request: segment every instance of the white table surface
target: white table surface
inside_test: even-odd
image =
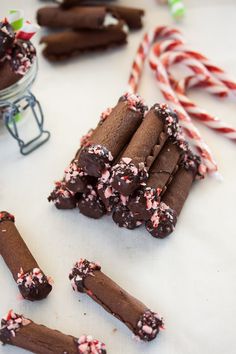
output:
[[[54,181],[59,178],[78,147],[80,137],[91,127],[95,126],[101,111],[114,104],[125,89],[131,63],[138,44],[142,36],[142,30],[129,35],[129,44],[125,47],[102,53],[88,54],[69,62],[57,65],[46,62],[38,49],[40,70],[33,91],[40,100],[45,114],[46,126],[52,133],[51,141],[28,157],[21,156],[15,143],[5,130],[0,131],[0,209],[12,212],[16,217],[17,225],[32,252],[45,272],[54,278],[55,284],[52,292],[46,300],[36,303],[19,300],[17,288],[4,262],[0,258],[0,316],[4,315],[10,307],[35,321],[76,336],[89,333],[105,342],[110,354],[236,354],[235,328],[236,308],[235,296],[236,288],[236,257],[235,202],[236,198],[235,175],[236,148],[234,144],[201,126],[202,133],[213,151],[223,178],[222,182],[212,178],[196,183],[181,215],[175,233],[165,240],[154,239],[142,228],[132,231],[118,228],[109,217],[94,221],[79,214],[78,210],[68,211],[59,211],[46,201]],[[167,329],[152,343],[144,344],[135,342],[130,331],[121,323],[106,312],[85,295],[73,293],[68,280],[68,274],[74,261],[82,257],[100,261],[104,272],[150,307],[164,316]],[[236,7],[235,0],[186,0],[188,10],[186,18],[180,25],[189,44],[194,50],[200,50],[225,69],[236,79],[236,43],[235,39]],[[222,101],[195,91],[192,96],[204,107],[236,126],[235,113],[235,100]],[[119,1],[128,5],[143,6],[147,11],[145,19],[145,29],[158,25],[174,23],[165,7],[157,6],[154,0],[138,1]],[[27,19],[33,19],[37,8],[44,4],[34,0],[0,0],[1,16],[5,15],[9,8],[25,8]],[[162,98],[151,72],[147,66],[140,91],[150,105]],[[18,348],[6,346],[0,348],[0,353],[26,353]],[[40,34],[34,39],[37,46]]]

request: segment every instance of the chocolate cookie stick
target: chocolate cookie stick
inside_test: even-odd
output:
[[[166,191],[167,185],[170,181],[175,171],[178,167],[178,163],[180,159],[183,152],[180,148],[174,141],[168,140],[165,144],[163,148],[158,156],[154,162],[149,172],[149,177],[146,186],[139,189],[131,196],[128,203],[128,207],[136,217],[140,220],[149,220],[158,206],[160,201],[160,196]]]
[[[112,46],[126,44],[127,32],[125,25],[123,21],[119,21],[117,25],[107,27],[98,31],[88,30],[83,30],[79,31],[69,30],[48,35],[43,37],[40,42],[45,44],[45,47],[43,51],[44,56],[48,59],[53,61],[67,59],[67,58],[85,51],[100,49],[105,49]]]
[[[80,259],[73,268],[69,276],[73,289],[79,292],[84,292],[100,305],[107,311],[112,314],[130,328],[133,333],[143,341],[151,341],[156,337],[163,325],[162,319],[155,313],[150,310],[141,302],[129,294],[111,279],[104,274],[101,270],[101,267],[97,264],[84,259]]]
[[[122,194],[127,196],[131,194],[139,187],[140,183],[146,182],[148,175],[148,171],[161,150],[164,144],[169,136],[176,137],[179,131],[178,118],[176,114],[168,108],[168,106],[164,104],[160,105],[156,103],[150,110],[145,117],[142,123],[133,136],[127,148],[124,152],[121,161],[113,167],[113,176],[112,187]]]
[[[79,158],[79,164],[90,176],[100,177],[106,167],[110,165],[113,160],[119,155],[123,148],[128,142],[135,131],[142,121],[146,107],[140,97],[136,95],[128,93],[121,97],[117,105],[113,109],[101,126],[97,128],[95,134],[91,137],[89,146],[82,149]]]
[[[55,353],[62,354],[106,354],[106,349],[105,344],[97,340],[95,340],[90,336],[83,335],[79,338],[64,334],[56,330],[51,329],[43,325],[37,324],[21,315],[19,315],[10,310],[6,317],[1,320],[0,341],[4,344],[8,344],[25,349],[33,353],[42,354],[51,354]]]
[[[85,29],[102,29],[102,28],[114,25],[118,23],[118,19],[109,12],[104,6],[88,7],[73,7],[66,10],[59,7],[51,6],[53,7],[44,7],[39,9],[37,13],[37,20],[39,25],[48,27],[53,28],[62,28]]]
[[[149,233],[153,236],[159,238],[164,238],[173,232],[179,215],[187,198],[188,195],[199,168],[200,164],[200,158],[197,156],[192,154],[191,151],[187,151],[184,156],[180,166],[173,178],[162,198],[162,202],[157,210],[153,215],[150,220],[146,222],[146,228]]]
[[[130,29],[137,29],[142,28],[142,17],[143,17],[145,13],[143,9],[121,6],[107,4],[107,9],[118,16],[126,22]],[[101,1],[97,0],[93,1],[85,0],[64,0],[62,4],[60,5],[64,8],[69,8],[77,6],[98,6],[104,5],[105,1]],[[107,0],[107,3],[110,2]]]
[[[0,253],[11,272],[18,286],[19,290],[24,298],[31,301],[44,299],[51,292],[52,288],[47,277],[45,275],[32,255],[18,231],[15,225],[15,221],[14,216],[4,211],[0,213]]]

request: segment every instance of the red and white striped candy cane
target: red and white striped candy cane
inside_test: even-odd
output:
[[[215,65],[206,57],[199,52],[193,51],[186,47],[184,39],[181,33],[179,31],[178,36],[174,35],[171,35],[171,38],[159,42],[155,44],[155,51],[157,56],[159,56],[164,52],[172,50],[184,52],[197,60],[202,63],[212,76],[224,85],[236,95],[236,82],[232,81],[228,76],[222,69]],[[216,89],[213,84],[212,90]],[[224,94],[221,95],[224,97]]]
[[[229,77],[225,72],[225,71],[220,68],[212,63],[209,59],[200,53],[194,51],[188,50],[186,47],[185,49],[186,53],[188,53],[193,57],[201,62],[208,70],[211,73],[217,78],[227,87],[235,94],[236,94],[236,82],[232,81]]]
[[[130,76],[128,82],[128,91],[133,93],[137,91],[142,74],[143,68],[144,63],[148,55],[153,44],[159,38],[167,38],[171,36],[177,40],[181,38],[181,34],[180,34],[179,30],[165,26],[160,26],[144,35],[143,39],[138,48],[135,59],[133,62],[131,71]]]
[[[188,53],[172,52],[167,52],[160,56],[161,62],[165,67],[170,80],[171,84],[175,91],[180,102],[187,112],[193,117],[198,119],[210,128],[222,134],[226,137],[236,142],[236,130],[229,125],[223,122],[217,117],[215,117],[209,114],[204,110],[200,108],[194,103],[186,96],[186,92],[187,88],[199,86],[203,87],[215,95],[222,96],[220,97],[227,95],[229,92],[228,88],[217,79],[215,79],[208,75],[209,74],[208,70],[204,67],[202,63],[190,57]],[[185,65],[196,74],[192,76],[181,79],[179,83],[174,80],[170,72],[170,66],[175,64],[180,63]]]
[[[222,134],[226,137],[236,142],[236,129],[227,124],[222,122],[218,117],[213,116],[208,113],[203,109],[199,107],[191,100],[187,97],[186,93],[187,89],[198,86],[199,82],[198,81],[198,77],[194,76],[190,76],[180,80],[180,81],[175,83],[175,91],[179,100],[184,108],[189,114],[191,116],[198,119],[210,128]]]

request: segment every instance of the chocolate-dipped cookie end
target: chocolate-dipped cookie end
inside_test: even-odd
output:
[[[21,269],[19,275],[18,273],[18,277],[17,284],[20,292],[23,297],[24,298],[30,301],[36,301],[41,300],[47,297],[51,291],[52,287],[48,279],[44,274],[39,268],[35,268],[30,271],[26,273]]]
[[[107,164],[111,164],[110,163],[113,159],[112,155],[111,154],[104,146],[98,145],[91,145],[83,148],[80,154],[79,161],[80,166],[84,169],[88,175],[96,177],[100,177]]]
[[[5,211],[1,211],[0,214],[0,223],[6,221],[16,222],[15,221],[15,217],[11,214]]]
[[[84,283],[84,279],[88,276],[94,276],[94,272],[100,270],[101,270],[101,266],[97,263],[93,262],[91,262],[83,258],[80,259],[80,260],[76,262],[71,271],[69,275],[69,279],[70,279],[72,287],[74,291],[83,292],[85,291]]]
[[[161,203],[159,208],[155,211],[152,217],[149,221],[146,222],[146,228],[147,230],[153,237],[162,239],[166,237],[171,234],[174,230],[177,222],[177,215],[175,211],[167,206],[165,203]]]
[[[112,184],[113,189],[114,188],[124,195],[128,196],[135,191],[138,187],[146,182],[148,177],[148,174],[144,164],[140,162],[137,167],[130,158],[123,157],[121,161],[113,167]]]
[[[57,209],[72,209],[76,207],[76,199],[72,192],[67,188],[64,181],[59,181],[55,183],[55,188],[52,192],[48,198],[48,201],[54,203]]]
[[[155,313],[150,310],[146,310],[140,318],[137,324],[137,328],[135,330],[135,334],[143,341],[150,341],[156,338],[161,328],[162,330],[163,328],[163,321],[159,316],[159,315]]]

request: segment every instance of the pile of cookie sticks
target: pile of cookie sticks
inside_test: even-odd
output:
[[[195,178],[217,172],[217,167],[210,150],[193,122],[192,117],[196,118],[211,128],[232,140],[236,141],[236,130],[216,117],[211,116],[188,98],[186,91],[189,87],[197,87],[208,91],[218,97],[223,97],[235,92],[236,84],[219,68],[214,65],[204,56],[187,48],[179,30],[163,26],[145,35],[139,47],[133,64],[128,86],[128,93],[121,97],[116,106],[103,112],[97,127],[81,139],[81,146],[61,181],[56,183],[56,187],[48,199],[54,202],[57,208],[65,209],[79,207],[81,213],[89,217],[98,218],[107,213],[113,213],[113,220],[120,226],[132,229],[145,223],[146,228],[154,237],[163,238],[172,232]],[[145,115],[146,107],[142,99],[136,94],[146,58],[148,58],[164,97],[174,111],[164,104],[155,104]],[[190,69],[191,75],[178,81],[173,76],[170,69],[175,64],[183,65]],[[200,157],[192,153],[190,145]]]
[[[112,5],[108,1],[102,2],[90,2],[65,0],[58,5],[44,7],[38,10],[37,15],[37,20],[39,25],[52,29],[56,29],[57,31],[43,37],[41,41],[45,46],[43,53],[46,58],[50,60],[62,60],[88,50],[105,49],[112,46],[126,44],[129,29],[140,29],[142,26],[142,18],[145,12],[141,9]]]

